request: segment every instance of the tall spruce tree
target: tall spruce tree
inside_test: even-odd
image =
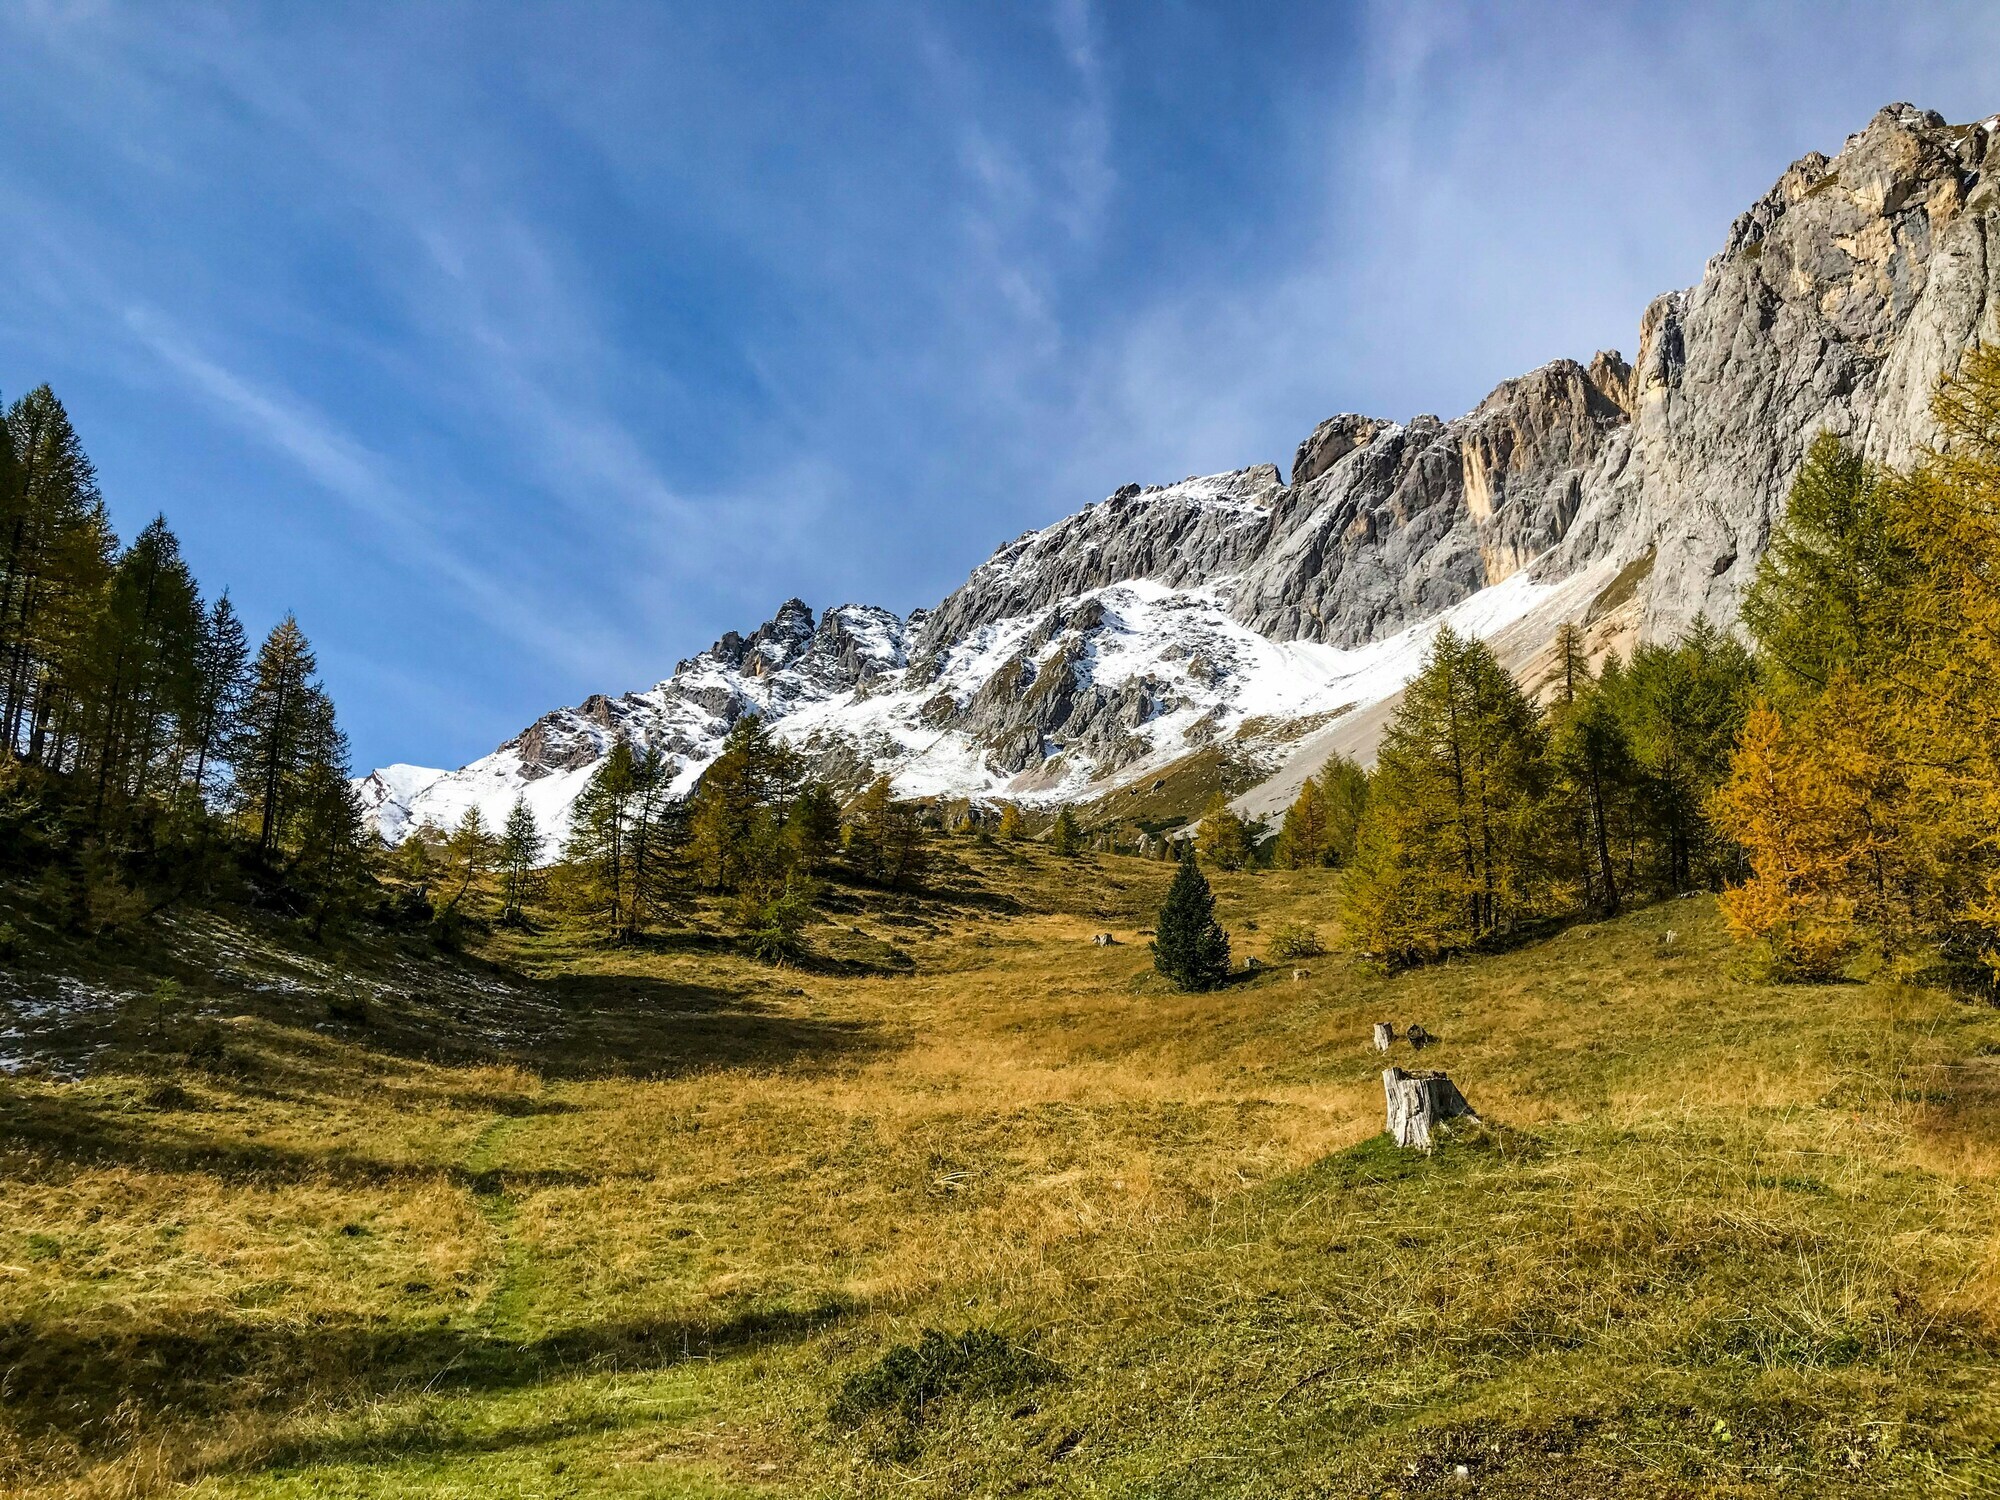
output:
[[[1859,658],[1874,658],[1897,634],[1896,601],[1916,574],[1916,554],[1897,532],[1886,476],[1834,434],[1822,433],[1811,446],[1790,490],[1785,517],[1775,531],[1742,607],[1742,621],[1758,644],[1771,686],[1780,696],[1794,701],[1825,688],[1835,671]]]
[[[317,661],[295,618],[289,614],[268,634],[256,657],[230,753],[235,803],[261,854],[269,856],[279,848],[300,779],[318,755],[330,753],[331,710],[316,680]]]
[[[1342,888],[1346,925],[1364,950],[1394,965],[1433,958],[1503,933],[1547,908],[1541,724],[1533,707],[1483,642],[1440,629],[1418,674],[1409,685],[1381,744],[1353,870]]]
[[[310,679],[300,743],[280,801],[282,847],[287,851],[286,875],[309,897],[313,932],[318,937],[329,919],[349,908],[367,880],[364,852],[368,841],[361,807],[352,783],[347,738],[338,726],[331,698]]]
[[[9,462],[0,476],[0,752],[60,768],[72,757],[73,745],[66,732],[73,685],[110,570],[115,543],[92,466],[60,402],[45,384],[17,401],[7,413]]]
[[[443,910],[456,912],[476,882],[492,872],[500,857],[500,840],[488,829],[478,805],[468,807],[445,841],[444,856],[451,883],[451,892],[444,903]]]
[[[1580,888],[1582,906],[1609,918],[1621,910],[1622,896],[1613,858],[1614,822],[1628,802],[1635,773],[1622,719],[1590,668],[1578,627],[1567,623],[1558,631],[1558,694],[1550,714],[1550,763],[1555,778],[1560,817],[1567,826],[1571,853],[1570,868]]]
[[[518,923],[523,920],[535,875],[543,855],[544,839],[532,811],[523,797],[517,797],[502,832],[499,857],[502,882],[502,922]]]
[[[638,931],[638,905],[634,893],[631,846],[640,781],[630,743],[619,737],[599,764],[572,807],[570,831],[563,850],[565,885],[571,906],[592,921],[601,934],[613,941],[625,941]]]
[[[246,634],[226,590],[209,609],[202,623],[195,657],[194,689],[182,729],[182,755],[193,800],[202,808],[210,803],[215,772],[226,763],[226,750],[240,729],[239,718],[248,685],[249,652]]]
[[[760,715],[745,715],[732,727],[721,752],[703,774],[695,792],[689,818],[689,858],[702,884],[712,892],[733,894],[776,876],[781,882],[792,855],[783,838],[786,808],[801,782],[797,757],[770,735]]]
[[[1183,990],[1200,991],[1214,989],[1228,978],[1230,962],[1230,941],[1214,914],[1214,895],[1196,860],[1191,846],[1184,845],[1179,865],[1157,919],[1153,948],[1155,968]]]
[[[1050,847],[1057,856],[1067,858],[1074,856],[1082,850],[1082,835],[1077,819],[1069,804],[1063,803],[1058,806],[1050,831]]]
[[[177,720],[193,699],[202,620],[198,591],[172,532],[157,515],[117,560],[103,604],[95,618],[84,665],[79,731],[85,741],[81,767],[94,775],[94,820],[101,823],[113,803],[168,789],[178,768],[170,753],[178,732]]]
[[[852,810],[846,833],[847,858],[858,875],[896,890],[921,886],[930,864],[929,836],[918,806],[895,798],[890,779],[881,775],[864,791]]]
[[[1328,759],[1316,779],[1325,812],[1325,862],[1344,866],[1353,858],[1358,839],[1358,832],[1369,794],[1368,775],[1359,764],[1344,755],[1337,753]]]
[[[1708,818],[1708,800],[1727,775],[1732,753],[1754,697],[1755,666],[1742,644],[1699,617],[1673,645],[1640,645],[1625,670],[1602,685],[1611,693],[1638,771],[1643,808],[1638,821],[1652,856],[1637,877],[1657,890],[1679,893],[1705,886],[1717,887],[1738,868],[1738,852]]]
[[[1279,833],[1274,854],[1276,863],[1285,868],[1295,870],[1321,867],[1328,862],[1327,805],[1317,777],[1308,777],[1285,814]]]

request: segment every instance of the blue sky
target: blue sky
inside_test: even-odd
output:
[[[1632,345],[1645,301],[1696,279],[1736,215],[1807,149],[1834,150],[1882,104],[1906,98],[1964,120],[2000,111],[2000,12],[1989,6],[1040,4],[141,4],[0,0],[0,394],[49,380],[72,410],[124,533],[164,509],[209,588],[227,585],[256,627],[293,608],[314,642],[362,767],[394,760],[458,765],[561,702],[651,683],[727,628],[750,629],[783,600],[932,604],[995,546],[1117,487],[1276,461],[1329,412],[1461,412],[1499,380],[1557,356]]]

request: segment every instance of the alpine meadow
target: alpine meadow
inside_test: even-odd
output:
[[[1021,474],[1073,483],[1113,441],[1114,388],[1159,404],[1144,449],[1174,464],[1292,385],[1243,375],[1212,329],[1180,360],[1168,333],[1218,305],[1279,350],[1312,281],[1239,228],[1203,238],[1155,182],[1160,229],[1075,307],[1054,264],[1099,244],[1146,131],[1185,188],[1221,192],[1306,127],[1295,81],[1271,81],[1264,18],[1058,6],[1053,20],[928,9],[771,17],[409,7],[397,33],[198,6],[171,33],[119,5],[1,18],[29,156],[63,132],[111,132],[64,197],[0,171],[0,216],[38,264],[0,296],[0,1136],[0,1494],[84,1500],[432,1497],[1967,1497],[2000,1494],[2000,126],[1895,103],[1790,165],[1730,226],[1694,284],[1638,307],[1637,343],[1507,378],[1461,417],[1328,415],[1276,463],[1117,490],[1001,545],[930,608],[786,600],[642,688],[618,691],[599,613],[665,656],[634,599],[772,601],[860,555],[884,513],[987,529]],[[1339,128],[1401,129],[1372,72],[1478,114],[1492,77],[1441,39],[1474,22],[1417,8],[1313,23],[1377,29]],[[689,454],[721,439],[689,393],[780,413],[742,443],[784,456],[700,493],[605,411],[646,402]],[[160,311],[95,281],[103,193],[170,269],[281,260]],[[964,493],[875,494],[838,435],[887,411],[970,473]],[[978,191],[881,228],[911,136]],[[583,249],[632,242],[652,279],[627,303],[575,293]],[[650,361],[577,335],[584,311],[682,315]],[[877,323],[894,331],[812,392],[787,357]],[[968,368],[986,280],[1034,337]],[[1471,194],[1465,163],[1440,147],[1415,189],[1377,161],[1367,193]],[[127,171],[196,193],[190,242],[140,211]],[[240,496],[275,462],[310,478],[269,529]],[[572,237],[511,211],[466,234],[473,206],[509,192],[556,206]],[[225,179],[285,168],[244,229]],[[506,104],[505,150],[473,153],[456,128]],[[1374,285],[1340,285],[1342,362]],[[410,277],[405,344],[372,298]],[[36,341],[98,317],[90,359]],[[444,663],[477,646],[495,676],[446,685]],[[337,247],[380,233],[398,248],[348,271]],[[1645,129],[1720,140],[1681,104]],[[1551,87],[1545,109],[1583,132],[1582,95]],[[546,389],[518,374],[531,354],[575,367]],[[1644,195],[1664,221],[1684,183],[1664,169]],[[387,726],[425,763],[376,760]],[[949,130],[927,87],[980,118]],[[166,381],[223,415],[201,429]],[[794,486],[767,516],[738,492]]]

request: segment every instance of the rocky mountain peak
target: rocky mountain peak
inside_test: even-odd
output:
[[[1340,413],[1321,422],[1298,447],[1293,463],[1291,485],[1296,486],[1310,483],[1352,452],[1366,445],[1393,423],[1355,413]]]
[[[827,772],[850,782],[887,770],[906,794],[1092,796],[1203,748],[1276,768],[1268,787],[1288,786],[1284,757],[1317,765],[1331,747],[1366,756],[1400,685],[1440,618],[1497,639],[1508,661],[1530,661],[1562,620],[1593,615],[1598,591],[1622,577],[1617,629],[1668,638],[1697,613],[1732,621],[1805,450],[1821,430],[1844,434],[1878,460],[1905,462],[1928,440],[1930,393],[1975,341],[2000,341],[2000,118],[1952,127],[1933,112],[1892,104],[1829,156],[1803,154],[1735,222],[1697,285],[1654,298],[1639,320],[1637,358],[1558,359],[1498,385],[1468,414],[1393,422],[1349,412],[1326,418],[1297,446],[1289,482],[1269,463],[1166,485],[1125,484],[1099,502],[1000,547],[934,610],[909,616],[848,604],[818,615],[795,599],[746,637],[730,632],[654,688],[549,713],[491,756],[456,773],[392,766],[358,783],[386,832],[478,802],[494,823],[521,793],[556,822],[615,736],[661,751],[689,784],[742,713],[758,712]]]

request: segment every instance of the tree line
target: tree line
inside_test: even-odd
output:
[[[1938,445],[1906,470],[1872,464],[1830,433],[1812,443],[1742,610],[1743,640],[1700,619],[1678,640],[1591,663],[1580,630],[1566,626],[1555,641],[1553,678],[1538,705],[1483,643],[1441,628],[1386,731],[1372,773],[1337,758],[1299,793],[1269,849],[1259,850],[1255,830],[1217,803],[1195,840],[1205,861],[1237,869],[1261,853],[1291,867],[1342,866],[1341,912],[1351,942],[1394,967],[1491,945],[1555,920],[1616,914],[1628,903],[1699,890],[1721,891],[1725,919],[1777,977],[1832,977],[1862,951],[1922,956],[1950,978],[1992,990],[2000,970],[2000,349],[1982,348],[1941,385],[1935,401]]]
[[[14,856],[89,854],[94,864],[187,863],[191,855],[233,847],[311,907],[317,924],[351,895],[362,872],[363,818],[349,783],[348,748],[305,635],[287,615],[254,652],[227,592],[205,600],[166,519],[157,516],[124,546],[115,535],[91,462],[61,403],[46,384],[13,402],[0,423],[0,774],[14,800]]]

